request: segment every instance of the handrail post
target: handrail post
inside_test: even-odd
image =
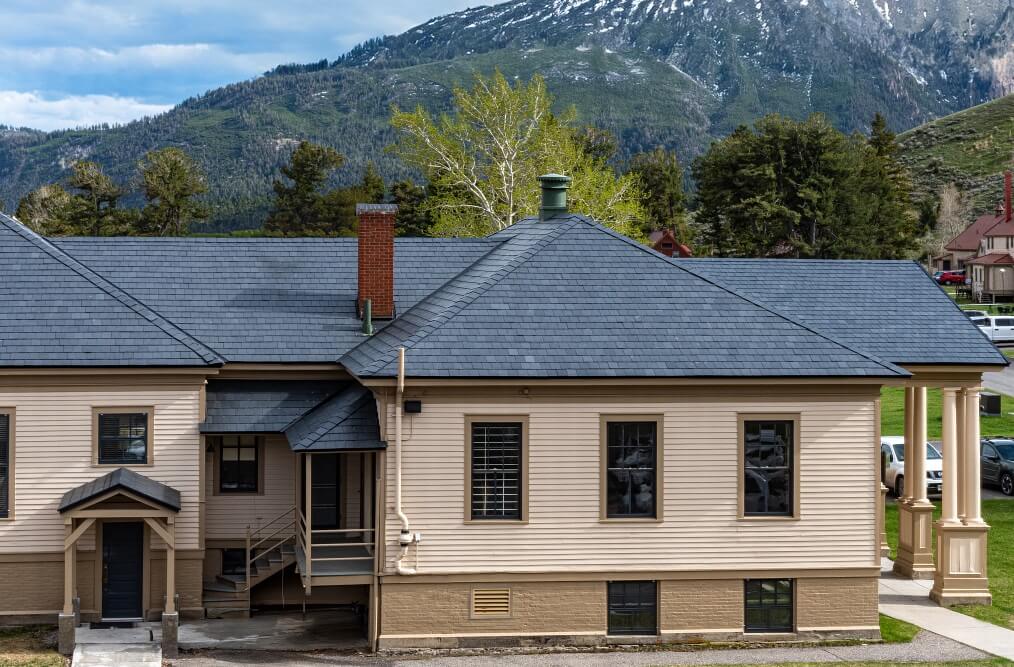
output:
[[[246,565],[245,569],[246,579],[246,591],[249,600],[251,593],[251,534],[250,527],[248,524],[246,532],[246,543],[245,547],[246,553]]]

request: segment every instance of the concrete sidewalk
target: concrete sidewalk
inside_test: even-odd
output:
[[[84,626],[77,628],[76,644],[72,662],[73,667],[162,667],[162,654],[159,642],[161,629],[160,624],[146,623],[134,628],[122,628],[97,630]]]
[[[892,562],[884,558],[880,583],[880,609],[881,613],[917,626],[960,643],[1003,658],[1014,660],[1014,631],[1003,628],[939,606],[927,598],[933,582],[925,580],[916,581],[897,577],[891,573]]]

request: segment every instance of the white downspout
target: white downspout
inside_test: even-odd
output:
[[[403,565],[403,561],[407,554],[409,546],[415,541],[410,529],[409,520],[402,507],[402,428],[403,406],[403,398],[405,379],[405,347],[400,347],[398,351],[398,374],[395,407],[395,460],[396,472],[395,476],[396,496],[396,513],[401,523],[401,529],[399,537],[400,552],[396,560],[396,572],[400,575],[414,575],[417,570]]]

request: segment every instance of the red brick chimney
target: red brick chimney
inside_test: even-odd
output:
[[[1004,198],[1004,212],[1006,222],[1011,222],[1012,218],[1012,171],[1005,171]]]
[[[358,290],[357,309],[362,317],[365,299],[371,301],[372,317],[379,319],[392,319],[395,313],[394,294],[394,241],[397,206],[385,204],[357,204],[356,211],[358,222]]]

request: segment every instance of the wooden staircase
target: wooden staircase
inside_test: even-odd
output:
[[[255,530],[247,528],[246,543],[246,574],[219,574],[211,581],[205,581],[203,588],[203,603],[206,618],[249,617],[251,608],[251,591],[257,585],[296,562],[295,536],[292,531],[297,523],[292,510],[288,510],[274,520]]]

